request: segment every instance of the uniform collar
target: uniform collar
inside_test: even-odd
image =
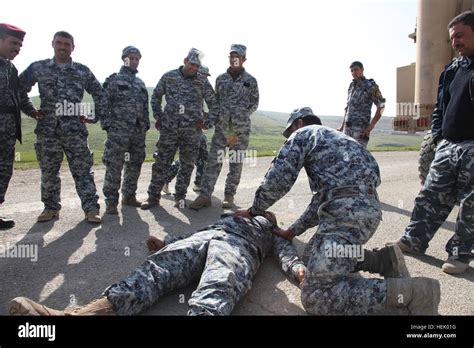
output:
[[[126,66],[122,66],[120,70],[120,73],[124,73],[125,74],[134,76],[135,75],[139,72],[137,71],[133,71],[127,67]]]
[[[73,67],[74,65],[74,63],[71,57],[69,61],[69,62],[64,65],[68,67]],[[56,65],[60,65],[58,64],[57,64],[54,57],[51,60],[50,58],[49,65],[51,66]]]
[[[243,68],[237,71],[238,72],[233,72],[231,68],[230,67],[227,69],[227,73],[232,77],[234,81],[239,77],[245,72],[245,68],[241,67]]]
[[[472,56],[464,56],[460,62],[460,65],[464,68],[468,68],[473,66],[474,56],[474,55],[470,55]]]

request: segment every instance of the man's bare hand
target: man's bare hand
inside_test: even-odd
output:
[[[290,241],[296,236],[292,230],[288,229],[289,230],[284,230],[278,227],[275,227],[273,231],[274,233],[287,240]]]
[[[79,118],[81,123],[93,123],[92,119],[86,116],[82,115],[80,115]]]
[[[164,241],[157,238],[153,236],[152,236],[147,239],[146,243],[149,251],[154,253],[162,249],[165,245]]]
[[[298,270],[297,278],[299,283],[299,287],[302,288],[305,274],[305,267],[301,266]]]
[[[43,113],[39,110],[35,110],[33,113],[33,119],[34,117],[37,121],[41,120],[44,116]]]
[[[249,219],[253,217],[252,213],[251,215],[249,211],[250,210],[236,210],[233,215],[234,219],[241,218],[249,218]]]
[[[370,136],[370,134],[373,129],[371,126],[369,126],[363,130],[362,135],[363,138],[369,138]]]

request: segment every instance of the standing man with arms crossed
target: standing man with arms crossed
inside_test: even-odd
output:
[[[171,164],[178,149],[179,149],[180,166],[175,187],[175,206],[179,208],[185,208],[185,198],[196,159],[198,155],[199,143],[203,128],[207,128],[212,125],[211,120],[217,119],[217,101],[214,91],[207,78],[197,74],[203,54],[198,50],[192,47],[184,61],[184,65],[163,75],[154,90],[151,102],[156,123],[155,127],[160,131],[160,135],[155,156],[155,162],[152,167],[151,181],[148,190],[148,199],[140,205],[142,209],[148,209],[159,204],[162,189],[166,182]],[[209,119],[203,120],[203,103],[204,99],[209,109]],[[165,95],[167,105],[162,110],[162,100]]]
[[[249,217],[262,214],[290,190],[297,178],[301,169],[305,168],[313,195],[311,202],[300,218],[286,230],[275,231],[281,236],[289,240],[318,224],[318,229],[309,242],[303,258],[307,268],[302,288],[302,305],[311,314],[326,315],[411,314],[437,314],[440,297],[439,281],[427,278],[410,278],[400,249],[394,244],[377,251],[369,251],[361,248],[375,233],[381,219],[381,210],[376,188],[380,183],[380,172],[376,161],[369,152],[353,139],[335,130],[321,126],[321,122],[308,106],[292,111],[283,135],[288,138],[256,191],[252,207],[245,211],[236,212],[235,217]],[[351,274],[361,270],[381,274],[387,279],[357,278]],[[331,250],[355,250],[361,250],[361,260],[353,253],[332,253]]]
[[[94,123],[103,119],[107,111],[107,102],[102,87],[88,67],[72,60],[71,55],[74,49],[74,39],[72,35],[64,31],[59,31],[53,36],[52,46],[54,50],[54,58],[33,62],[19,77],[21,83],[28,91],[38,82],[41,104],[41,112],[45,116],[38,120],[35,130],[37,137],[35,148],[41,171],[41,198],[44,205],[44,210],[37,219],[38,222],[48,221],[58,216],[61,208],[60,199],[60,177],[59,173],[64,153],[65,153],[87,221],[94,223],[100,223],[98,196],[91,169],[93,164],[93,155],[88,146],[87,138],[88,132],[85,123]],[[94,108],[82,104],[84,91],[90,93],[94,100]],[[84,109],[96,110],[92,118],[85,115]]]
[[[367,148],[371,132],[382,115],[383,110],[385,106],[385,100],[380,91],[378,86],[373,79],[366,79],[364,75],[364,68],[361,62],[355,61],[350,66],[351,73],[353,78],[348,90],[348,95],[343,122],[339,130],[352,137],[365,147]],[[371,122],[371,113],[372,103],[376,105],[377,109],[374,117]]]
[[[0,205],[3,204],[7,188],[12,175],[15,156],[15,144],[17,139],[21,142],[21,111],[35,118],[40,118],[41,114],[34,108],[26,93],[20,90],[20,86],[18,78],[18,73],[15,67],[11,62],[19,53],[26,33],[21,29],[6,23],[0,23]],[[13,220],[0,217],[0,229],[7,229],[13,227],[15,224]]]
[[[435,157],[431,165],[429,173],[423,187],[416,198],[411,220],[404,234],[397,243],[403,252],[420,255],[425,253],[431,240],[449,215],[457,201],[461,202],[454,234],[445,247],[449,257],[442,266],[444,273],[459,274],[466,271],[473,256],[472,251],[474,244],[474,11],[467,11],[454,18],[447,27],[453,48],[459,53],[460,57],[454,60],[446,66],[439,79],[437,104],[432,116],[432,130],[433,138],[437,145]]]
[[[103,191],[105,197],[107,214],[118,214],[117,206],[119,199],[119,190],[121,182],[122,169],[125,164],[124,181],[122,187],[122,204],[140,207],[142,203],[136,200],[137,183],[139,178],[142,165],[145,158],[145,143],[146,133],[150,127],[148,99],[148,93],[144,82],[136,76],[142,53],[135,47],[129,46],[122,51],[122,59],[124,63],[119,72],[108,77],[104,83],[104,88],[109,104],[110,112],[107,117],[102,123],[103,128],[107,131],[107,139],[104,154],[103,161],[106,166]]]
[[[228,145],[230,152],[234,150],[238,154],[230,157],[237,159],[229,162],[229,170],[225,186],[223,208],[231,208],[234,203],[234,197],[241,178],[243,163],[242,155],[248,148],[251,124],[250,115],[257,110],[259,101],[259,93],[256,79],[245,70],[243,64],[246,60],[246,46],[238,44],[232,44],[229,58],[230,66],[225,73],[219,76],[216,81],[216,93],[218,98],[220,114],[212,140],[208,160],[204,172],[200,194],[188,207],[197,210],[211,205],[211,198],[214,188],[222,167],[225,150]],[[233,132],[229,138],[225,137],[230,126]]]

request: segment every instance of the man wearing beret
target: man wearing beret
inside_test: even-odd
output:
[[[41,114],[34,108],[25,91],[20,90],[20,86],[18,78],[18,73],[11,61],[19,54],[25,34],[23,30],[12,25],[4,23],[0,23],[0,205],[4,202],[6,191],[13,172],[13,166],[15,154],[15,145],[17,138],[21,143],[21,111],[32,117],[40,118]],[[0,229],[6,229],[14,226],[13,220],[0,217]]]
[[[246,60],[246,46],[238,44],[232,44],[229,57],[230,66],[225,73],[220,75],[216,81],[216,92],[219,104],[220,114],[212,140],[207,164],[205,168],[200,195],[191,203],[189,207],[196,210],[211,205],[211,198],[214,188],[222,167],[225,148],[229,147],[229,157],[234,159],[229,161],[229,171],[225,185],[223,208],[231,208],[234,203],[234,197],[241,178],[244,155],[248,147],[251,123],[250,115],[257,110],[259,99],[257,80],[244,69],[243,64]]]
[[[88,67],[72,60],[71,55],[74,49],[74,39],[72,35],[64,31],[60,31],[54,34],[52,45],[54,52],[54,57],[32,63],[19,77],[21,84],[28,90],[38,82],[41,104],[41,111],[45,116],[38,120],[35,130],[37,137],[35,148],[42,175],[41,180],[41,198],[44,205],[44,210],[37,219],[38,222],[48,221],[58,216],[61,208],[60,199],[60,179],[59,172],[65,152],[85,216],[86,220],[93,223],[100,223],[98,196],[91,169],[93,164],[93,155],[88,146],[88,132],[85,123],[95,123],[103,118],[108,111],[106,98],[102,87]],[[85,90],[93,96],[94,104],[82,102]]]
[[[117,208],[119,197],[119,190],[121,183],[122,168],[125,164],[124,178],[122,189],[122,204],[140,207],[142,203],[136,200],[137,185],[142,165],[145,158],[145,144],[146,132],[150,128],[148,98],[148,93],[144,82],[136,76],[138,67],[141,57],[141,53],[136,47],[128,46],[122,51],[122,59],[124,63],[119,72],[108,77],[103,85],[109,104],[109,113],[102,123],[102,127],[107,131],[107,139],[104,152],[103,161],[106,167],[103,191],[105,198],[107,214],[118,214]]]
[[[197,74],[200,67],[203,53],[192,47],[184,61],[184,65],[163,75],[153,92],[151,103],[156,123],[155,127],[161,132],[155,155],[155,162],[152,167],[151,181],[148,190],[148,199],[142,203],[141,209],[148,209],[159,204],[161,190],[166,183],[171,164],[178,149],[180,158],[180,168],[178,172],[175,189],[175,206],[182,209],[185,205],[185,198],[196,159],[198,155],[199,143],[203,128],[208,128],[213,125],[211,121],[217,119],[217,101],[214,91],[207,78]],[[204,120],[203,107],[204,100],[209,108],[209,117]],[[162,109],[162,100],[165,95],[166,105]]]

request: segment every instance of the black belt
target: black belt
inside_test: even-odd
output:
[[[337,187],[329,190],[326,194],[326,200],[329,200],[341,197],[345,197],[359,195],[366,196],[364,195],[376,196],[376,191],[374,187],[363,185],[356,186],[351,186]]]
[[[14,106],[4,106],[0,105],[0,113],[17,113],[17,108]]]

